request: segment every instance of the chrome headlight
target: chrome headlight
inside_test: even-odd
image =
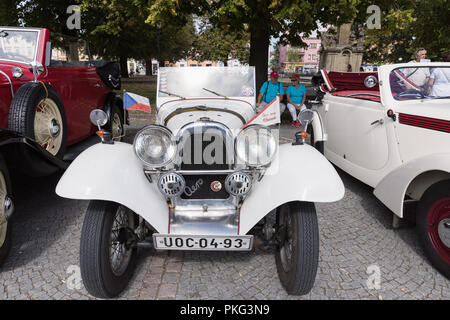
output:
[[[13,67],[12,70],[12,75],[14,78],[18,78],[22,77],[24,73],[22,68],[18,67]]]
[[[266,166],[270,164],[274,158],[277,150],[278,142],[269,128],[261,125],[252,125],[243,129],[237,136],[235,144],[235,152],[239,162],[251,166]]]
[[[176,155],[176,144],[173,135],[170,130],[164,127],[156,125],[150,125],[138,132],[134,140],[134,145],[135,153],[142,162],[149,167],[154,168],[162,167],[170,163]]]

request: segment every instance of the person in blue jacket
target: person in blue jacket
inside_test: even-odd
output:
[[[300,123],[298,119],[298,115],[302,110],[306,109],[305,103],[306,93],[306,87],[302,84],[300,84],[300,77],[298,74],[294,74],[291,79],[292,84],[288,86],[286,91],[287,101],[287,106],[292,117],[292,126],[299,127]]]
[[[276,96],[279,96],[280,101],[280,111],[280,115],[285,111],[286,105],[281,102],[283,100],[284,92],[283,84],[278,81],[279,74],[275,71],[270,72],[270,81],[265,81],[261,87],[256,104],[257,112],[259,112],[269,103],[274,100]]]

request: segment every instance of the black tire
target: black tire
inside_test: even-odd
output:
[[[58,135],[62,135],[61,143],[58,150],[47,150],[61,160],[65,154],[67,143],[67,123],[64,106],[56,91],[50,85],[46,84],[38,83],[31,82],[22,86],[16,93],[11,103],[8,119],[8,126],[10,130],[17,131],[30,138],[36,140],[34,123],[39,104],[43,99],[48,98],[56,105],[62,120],[61,124],[62,128]],[[42,176],[51,174],[58,170],[58,168],[49,164],[33,153],[28,152],[21,148],[16,152],[19,152],[19,156],[23,162],[26,173],[35,176]],[[41,145],[45,148],[47,146]]]
[[[82,230],[80,248],[80,266],[82,279],[86,289],[92,295],[101,298],[111,298],[120,294],[127,286],[134,272],[136,261],[136,256],[137,250],[135,246],[130,248],[131,256],[122,273],[118,275],[114,273],[110,258],[111,236],[111,232],[116,213],[121,206],[117,203],[104,201],[91,201],[87,210]]]
[[[6,233],[5,238],[2,244],[0,244],[0,266],[2,265],[6,258],[11,247],[11,221],[9,221],[6,225]],[[1,155],[0,156],[0,172],[3,177],[5,181],[7,192],[8,195],[11,196],[11,186],[9,178],[9,173],[7,168],[6,163]],[[3,203],[0,203],[0,205],[4,206],[3,205]]]
[[[439,224],[439,221],[435,221],[431,224],[429,219],[434,220],[432,216],[436,204],[441,201],[446,199],[450,199],[450,181],[442,181],[431,186],[423,195],[417,208],[416,225],[416,230],[425,253],[427,257],[435,268],[446,277],[450,279],[450,247],[446,246],[440,239],[437,239],[433,225]],[[448,220],[450,216],[447,208],[447,213],[444,213]],[[446,209],[450,204],[450,200],[446,200]]]
[[[280,280],[287,293],[293,295],[304,295],[310,292],[314,284],[318,267],[319,247],[319,232],[316,212],[314,203],[296,201],[284,204],[278,208],[277,212],[278,238],[279,242],[275,256],[277,269]],[[291,259],[286,259],[282,249],[289,243],[289,237],[291,240],[292,248]],[[287,218],[291,220],[290,227],[286,227]]]

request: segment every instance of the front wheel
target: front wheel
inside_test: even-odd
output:
[[[427,256],[434,266],[445,276],[450,279],[450,181],[444,181],[435,184],[426,191],[422,197],[417,210],[416,229],[425,252]]]
[[[5,201],[10,193],[10,188],[8,172],[6,164],[0,154],[0,265],[3,263],[10,249],[11,245],[11,226],[6,219]]]
[[[88,292],[92,295],[101,298],[111,298],[120,294],[128,284],[133,274],[135,268],[137,248],[134,244],[135,214],[126,207],[113,202],[101,201],[91,201],[87,210],[81,234],[80,253],[80,266],[83,282]]]
[[[16,131],[34,140],[44,149],[57,158],[62,159],[66,151],[67,137],[68,130],[64,106],[56,90],[48,84],[31,82],[22,86],[16,93],[11,103],[8,119],[8,126],[10,130]],[[26,164],[23,167],[26,173],[33,176],[44,176],[54,173],[57,169],[57,167],[50,165],[35,155],[19,148],[19,158]]]
[[[282,205],[277,211],[277,224],[278,228],[277,236],[278,244],[275,257],[278,274],[281,282],[288,294],[297,295],[304,295],[310,292],[314,283],[318,267],[319,245],[319,231],[315,207],[313,203],[305,202],[292,202]]]
[[[121,111],[119,107],[118,107],[116,103],[114,103],[111,111],[110,120],[110,128],[112,136],[113,141],[121,141],[122,135],[123,137],[124,133],[123,109],[121,113]]]

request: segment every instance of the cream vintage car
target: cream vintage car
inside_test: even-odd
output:
[[[106,141],[93,146],[81,154],[69,167],[57,185],[56,192],[62,197],[91,200],[87,210],[81,236],[80,256],[81,272],[84,285],[91,294],[100,297],[112,297],[118,295],[126,286],[132,275],[138,247],[150,247],[159,250],[205,250],[248,251],[253,249],[256,234],[264,243],[275,244],[277,268],[281,282],[289,294],[302,294],[309,293],[314,283],[319,255],[319,232],[314,202],[335,202],[344,196],[343,184],[333,166],[316,150],[303,142],[304,135],[297,135],[297,143],[279,145],[275,127],[254,124],[260,115],[255,112],[255,84],[254,67],[230,68],[205,67],[187,68],[160,68],[158,75],[158,89],[155,124],[150,124],[137,133],[133,144]],[[100,110],[91,120],[101,125],[107,120]],[[300,117],[307,123],[312,114],[305,113]],[[297,166],[301,158],[302,167]]]
[[[334,164],[351,175],[374,188],[374,195],[394,213],[394,222],[398,224],[398,218],[403,218],[409,210],[405,210],[406,206],[411,204],[417,207],[413,210],[418,235],[421,241],[426,254],[434,266],[446,277],[450,277],[450,63],[434,63],[412,63],[380,66],[377,73],[346,73],[321,71],[325,83],[321,88],[322,93],[313,108],[315,114],[312,126],[314,145]]]

